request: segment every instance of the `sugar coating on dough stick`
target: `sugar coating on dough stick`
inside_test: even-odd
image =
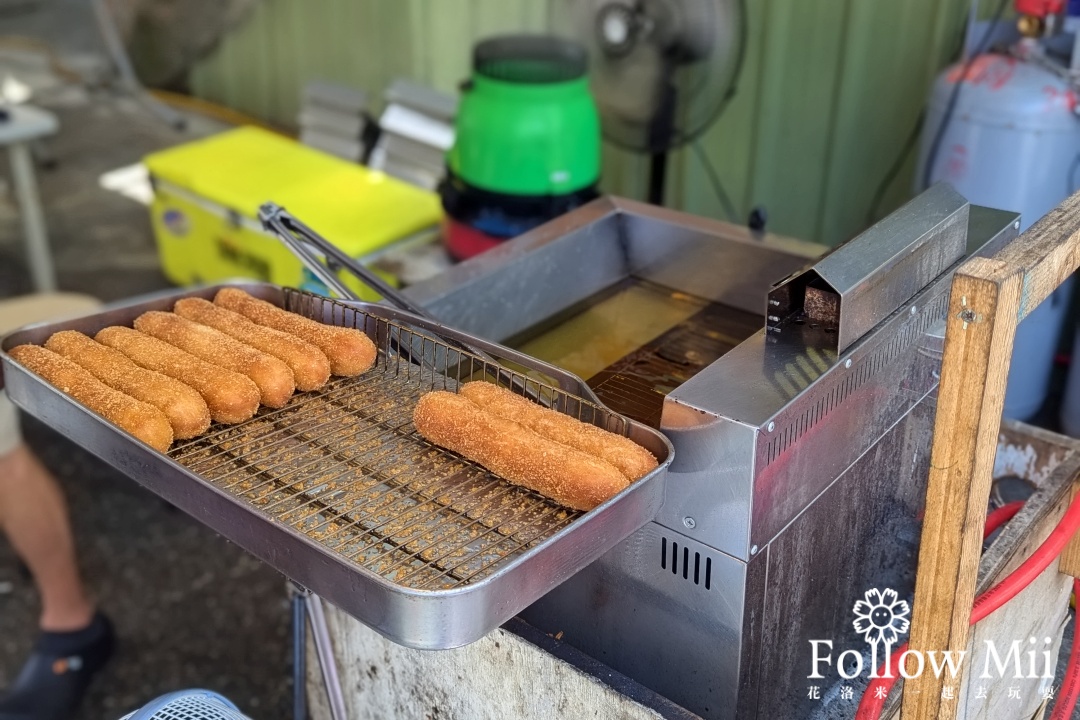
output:
[[[628,487],[628,480],[618,469],[601,459],[545,438],[519,424],[486,411],[465,397],[447,391],[432,391],[421,397],[414,410],[413,421],[416,428],[426,440],[464,456],[512,483],[530,488],[565,506],[580,510],[591,510]]]
[[[330,362],[324,353],[317,347],[293,335],[262,325],[257,324],[240,314],[216,305],[202,298],[186,298],[175,302],[174,311],[177,315],[216,329],[235,339],[284,361],[293,372],[296,388],[301,391],[312,391],[323,387],[330,376]]]
[[[483,381],[466,382],[460,389],[460,394],[486,410],[508,420],[514,420],[544,437],[603,459],[615,466],[631,481],[638,480],[658,466],[656,458],[647,450],[630,439],[583,422],[557,411],[546,408],[495,384]]]
[[[119,351],[101,344],[80,332],[69,330],[55,333],[46,342],[45,347],[81,366],[105,384],[138,400],[154,406],[164,412],[172,427],[175,439],[188,439],[200,435],[209,427],[211,419],[208,407],[200,394],[193,388],[173,378],[137,365]]]
[[[243,375],[204,361],[163,341],[130,328],[114,326],[105,328],[97,333],[95,340],[120,351],[140,366],[172,377],[192,387],[200,393],[207,405],[214,421],[230,424],[242,422],[253,416],[258,409],[260,400],[260,391],[251,379]]]
[[[214,300],[215,304],[243,315],[255,323],[294,335],[318,347],[329,358],[332,374],[340,376],[356,376],[371,368],[377,357],[377,351],[373,342],[362,332],[355,329],[326,325],[297,314],[282,309],[266,301],[254,297],[242,290],[235,288],[224,288],[217,293]]]
[[[134,325],[136,330],[157,338],[208,362],[249,377],[259,389],[262,404],[272,408],[282,408],[294,394],[295,386],[292,370],[282,361],[234,339],[216,329],[192,321],[170,312],[150,311],[136,318]]]
[[[9,355],[24,366],[88,408],[155,449],[163,452],[167,451],[173,440],[172,426],[162,411],[105,385],[84,368],[43,347],[31,345],[23,345],[10,349]]]

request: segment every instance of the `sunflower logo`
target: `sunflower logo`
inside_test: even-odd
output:
[[[866,642],[873,645],[883,643],[887,646],[894,645],[900,634],[906,633],[909,628],[910,607],[907,602],[899,599],[896,591],[890,588],[880,591],[876,588],[866,591],[863,598],[856,602],[853,608],[855,616],[853,623],[854,629],[865,637]]]

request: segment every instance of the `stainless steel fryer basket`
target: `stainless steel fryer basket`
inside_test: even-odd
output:
[[[263,409],[253,419],[238,425],[215,425],[200,438],[175,444],[167,456],[157,452],[83,407],[12,360],[5,351],[19,343],[42,343],[58,329],[76,329],[91,334],[108,325],[129,325],[143,311],[170,308],[179,297],[211,297],[222,286],[159,295],[122,304],[76,320],[30,327],[8,335],[0,344],[6,389],[16,404],[293,579],[398,643],[421,649],[451,648],[479,639],[652,519],[663,499],[663,479],[673,451],[662,434],[614,414],[595,401],[581,380],[539,361],[398,310],[359,302],[343,302],[266,284],[242,284],[246,291],[320,321],[363,329],[380,347],[376,367],[359,378],[334,378],[323,390],[299,394],[282,410]],[[412,407],[423,392],[482,378],[524,391],[563,412],[630,437],[657,454],[661,467],[590,513],[575,512],[500,479],[475,464],[422,440],[411,425]]]

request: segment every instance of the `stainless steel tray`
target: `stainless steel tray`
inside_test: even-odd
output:
[[[128,325],[145,310],[168,309],[182,296],[212,297],[221,286],[140,298],[76,320],[28,327],[7,335],[0,344],[4,384],[14,403],[288,576],[400,644],[421,649],[450,648],[473,642],[510,618],[652,519],[661,504],[672,445],[660,433],[616,415],[599,404],[580,379],[539,361],[407,313],[379,305],[338,301],[266,284],[238,284],[248,292],[324,322],[363,329],[381,349],[375,369],[356,379],[335,378],[321,391],[299,394],[282,410],[263,409],[251,421],[231,426],[215,424],[203,437],[175,444],[167,455],[155,451],[60,392],[15,362],[5,351],[21,343],[42,343],[57,330],[74,329],[91,334],[108,325]],[[423,392],[481,378],[516,387],[562,411],[631,437],[659,457],[659,468],[589,514],[571,511],[495,477],[482,468],[421,439],[411,424],[412,407]]]

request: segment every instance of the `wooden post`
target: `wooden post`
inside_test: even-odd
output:
[[[1080,265],[1080,193],[1075,194],[990,259],[975,258],[966,262],[954,276],[946,333],[912,621],[910,647],[921,652],[967,650],[969,621],[974,598],[982,533],[1013,342],[1017,324],[1064,282]],[[926,672],[904,684],[902,720],[952,720],[957,714],[956,702],[941,699],[944,680]]]
[[[1067,544],[1060,557],[1058,568],[1060,572],[1071,576],[1075,578],[1080,578],[1080,534],[1078,534]],[[1074,485],[1072,495],[1074,499],[1080,491],[1080,485]]]
[[[1012,346],[1016,329],[1022,276],[1002,263],[979,257],[965,264],[954,278],[950,299],[924,519],[909,648],[921,651],[967,648],[970,612],[973,604],[982,537]],[[955,716],[956,700],[942,700],[942,691],[946,678],[927,673],[905,683],[903,718],[948,720]]]

